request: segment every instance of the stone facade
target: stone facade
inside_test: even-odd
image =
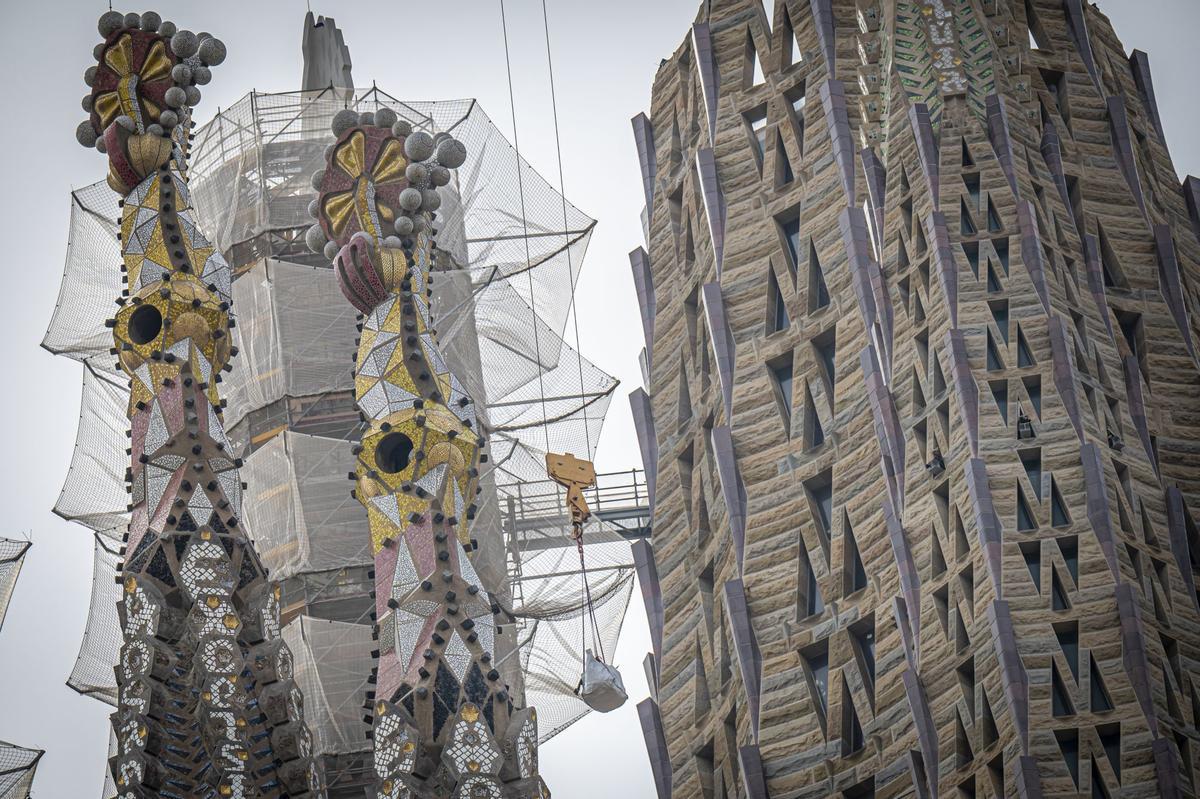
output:
[[[1195,318],[1200,300],[1200,181],[1177,179],[1165,143],[1145,53],[1126,54],[1104,14],[1077,0],[780,0],[769,17],[757,0],[711,0],[655,77],[651,113],[633,119],[647,202],[646,247],[631,254],[646,335],[648,386],[631,398],[646,464],[654,478],[652,546],[636,553],[655,651],[647,661],[653,693],[639,708],[659,797],[1195,796],[1200,745],[1200,609],[1194,571],[1200,560],[1200,400]]]

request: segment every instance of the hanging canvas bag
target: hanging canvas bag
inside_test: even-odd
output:
[[[620,673],[617,669],[594,657],[592,652],[589,648],[585,653],[583,675],[578,692],[583,701],[594,710],[605,713],[617,709],[625,703],[627,696]]]

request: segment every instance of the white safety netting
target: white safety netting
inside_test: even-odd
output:
[[[43,753],[42,751],[23,748],[0,740],[0,799],[28,799],[38,763]]]
[[[362,720],[367,687],[365,676],[370,671],[371,651],[377,647],[370,626],[300,616],[289,623],[281,633],[294,658],[296,679],[303,692],[305,717],[313,733],[313,752],[317,755],[345,754],[370,749],[367,733],[371,727]]]
[[[526,485],[545,482],[544,451],[593,453],[617,381],[577,353],[564,339],[571,298],[594,222],[567,202],[557,192],[523,160],[473,100],[405,103],[371,89],[356,94],[355,107],[366,112],[386,105],[421,129],[450,132],[466,144],[469,158],[443,192],[437,244],[452,257],[434,279],[434,309],[442,350],[479,405],[491,459],[484,472],[482,504],[473,528],[481,577],[516,618],[527,703],[538,707],[543,740],[587,711],[573,692],[579,677],[585,607],[578,561],[557,487],[553,501],[528,508]],[[250,94],[195,132],[190,181],[196,220],[234,266],[234,342],[240,352],[222,386],[228,428],[255,428],[234,441],[255,441],[242,475],[249,485],[244,520],[275,580],[369,564],[365,514],[349,496],[350,443],[360,432],[351,421],[331,436],[279,432],[333,397],[350,416],[356,313],[342,297],[331,268],[302,247],[313,172],[322,165],[331,117],[344,106],[341,98],[328,93]],[[84,392],[75,454],[55,512],[97,531],[96,572],[89,626],[70,685],[111,702],[119,634],[115,614],[114,552],[128,519],[124,476],[128,463],[125,377],[115,370],[106,320],[120,291],[117,197],[101,182],[72,193],[71,236],[58,302],[42,346],[84,363]],[[603,647],[612,653],[633,583],[628,543],[597,521],[588,531],[588,563]]]
[[[0,538],[0,629],[2,629],[7,610],[22,566],[25,555],[30,546],[30,542]]]

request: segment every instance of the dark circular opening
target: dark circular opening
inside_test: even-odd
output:
[[[393,474],[401,472],[408,466],[413,448],[413,441],[406,435],[399,432],[391,432],[384,436],[378,443],[375,453],[375,459],[377,468],[384,473]]]
[[[162,316],[158,308],[152,305],[142,305],[135,310],[129,318],[128,329],[129,336],[132,342],[139,345],[144,345],[156,339],[161,331],[163,323]]]

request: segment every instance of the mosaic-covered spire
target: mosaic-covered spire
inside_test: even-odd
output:
[[[357,453],[354,496],[367,508],[374,559],[378,647],[371,715],[378,797],[392,799],[433,796],[549,797],[538,772],[536,710],[517,707],[493,660],[499,609],[484,589],[467,553],[476,547],[471,535],[483,445],[473,401],[440,353],[431,308],[434,263],[437,259],[433,221],[444,188],[466,157],[465,146],[445,133],[430,136],[384,107],[373,113],[339,112],[331,124],[336,141],[327,149],[325,167],[312,177],[319,196],[310,209],[317,222],[306,234],[309,247],[331,259],[345,297],[363,313],[355,374],[356,401],[367,425]]]
[[[119,797],[268,797],[324,795],[312,764],[300,690],[293,680],[291,655],[279,635],[279,591],[270,581],[241,523],[244,487],[224,427],[218,385],[236,352],[229,334],[233,325],[230,267],[200,231],[192,215],[186,164],[192,110],[226,47],[212,36],[181,30],[152,11],[139,15],[109,11],[100,17],[96,62],[84,75],[91,90],[82,103],[91,116],[76,129],[79,142],[109,156],[108,186],[123,197],[120,227],[124,288],[111,327],[118,368],[128,376],[130,389],[130,520],[120,578],[124,590],[118,608],[124,640],[117,666],[118,704],[112,718],[117,747],[109,762]]]

